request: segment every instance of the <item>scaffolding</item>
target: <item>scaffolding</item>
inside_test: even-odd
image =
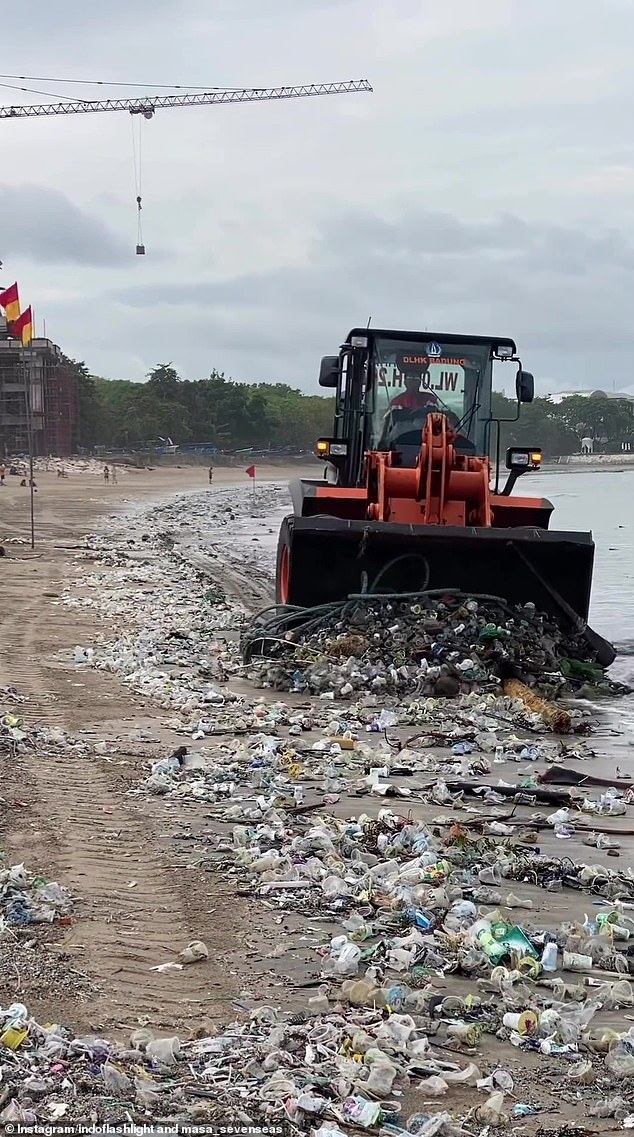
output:
[[[60,349],[48,339],[34,339],[26,349],[19,342],[7,337],[6,328],[0,325],[0,451],[3,457],[26,455],[29,450],[29,412],[30,408],[34,456],[67,457],[76,450],[78,418],[78,384],[76,372],[66,361]]]

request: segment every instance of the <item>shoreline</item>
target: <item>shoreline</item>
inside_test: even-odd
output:
[[[587,462],[569,463],[544,462],[539,472],[548,473],[566,473],[570,474],[589,473],[613,473],[634,472],[634,457],[632,462],[619,461],[612,463]]]

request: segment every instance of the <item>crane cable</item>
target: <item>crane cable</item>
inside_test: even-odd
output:
[[[216,87],[212,85],[176,84],[127,82],[107,80],[87,80],[0,74],[0,80],[13,79],[30,82],[46,82],[67,84],[116,87],[129,87],[172,90],[195,91],[209,92],[219,90],[226,90],[241,91],[245,87]],[[28,90],[28,88],[17,87],[12,89]],[[12,86],[7,83],[0,83],[0,86]],[[51,96],[63,98],[68,96]],[[46,92],[33,92],[43,94]]]
[[[143,116],[131,116],[132,144],[135,189],[137,209],[137,240],[136,249],[137,255],[144,255],[145,251],[142,229],[142,128]],[[135,119],[138,119],[138,143],[135,137]]]

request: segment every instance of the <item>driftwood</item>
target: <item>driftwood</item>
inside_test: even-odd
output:
[[[568,785],[583,788],[584,786],[593,787],[615,788],[624,791],[634,789],[634,781],[619,779],[606,779],[555,765],[539,776],[540,783],[564,786]]]
[[[447,780],[446,785],[451,792],[462,792],[472,796],[479,796],[488,791],[492,791],[504,797],[514,798],[518,795],[527,796],[547,804],[558,805],[575,805],[575,800],[570,793],[563,789],[552,789],[537,787],[523,787],[519,785],[509,786],[494,786],[487,783],[462,780]],[[432,789],[432,785],[426,788]]]
[[[572,719],[570,714],[566,709],[546,700],[514,677],[504,680],[503,689],[504,694],[515,699],[519,699],[530,712],[539,714],[550,727],[554,733],[561,734],[571,733],[572,727]]]

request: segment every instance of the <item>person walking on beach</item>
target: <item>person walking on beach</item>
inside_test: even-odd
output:
[[[117,484],[117,476],[116,467],[113,463],[111,473],[112,484],[115,485]]]
[[[212,485],[213,477],[213,466],[214,465],[210,464],[208,472],[208,477],[210,487]]]
[[[108,465],[105,465],[103,471],[104,483],[107,484],[109,483],[109,469]]]

